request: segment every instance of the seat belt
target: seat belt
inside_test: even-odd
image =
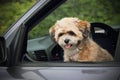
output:
[[[120,30],[119,33],[117,42],[116,46],[117,44],[116,48],[115,57],[115,61],[116,61],[120,62]]]

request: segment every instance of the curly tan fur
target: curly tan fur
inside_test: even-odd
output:
[[[108,51],[102,48],[89,37],[90,29],[90,23],[86,21],[80,20],[78,18],[68,17],[57,21],[49,30],[49,32],[53,40],[56,42],[63,48],[64,52],[64,60],[65,62],[70,61],[75,61],[86,62],[90,62],[107,61],[112,61],[113,59],[113,58],[108,52]]]

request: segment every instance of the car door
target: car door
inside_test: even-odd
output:
[[[31,80],[29,79],[36,80],[62,80],[60,79],[67,80],[65,79],[72,80],[115,80],[119,80],[120,76],[120,64],[118,59],[118,61],[108,62],[85,62],[87,63],[81,62],[70,62],[66,63],[61,60],[64,59],[60,57],[63,55],[55,54],[54,56],[54,52],[56,50],[58,52],[55,52],[56,53],[61,53],[63,52],[59,46],[51,40],[49,34],[43,35],[38,37],[40,38],[36,39],[30,39],[29,35],[30,31],[34,30],[33,27],[39,27],[42,25],[39,26],[38,23],[41,24],[40,22],[53,10],[66,0],[40,0],[19,19],[16,23],[12,25],[8,31],[3,35],[5,39],[7,51],[7,58],[5,62],[4,61],[4,66],[6,66],[6,68],[2,69],[4,74],[0,73],[2,74],[2,76],[10,75],[9,76],[8,78],[3,77],[3,79],[3,80],[7,79],[11,78],[16,79],[20,79]],[[47,24],[47,21],[44,22],[42,23]],[[52,22],[51,18],[50,20],[47,20]],[[52,53],[53,51],[53,55],[48,53]],[[39,32],[42,32],[43,28],[42,30]],[[46,58],[47,55],[47,60]]]

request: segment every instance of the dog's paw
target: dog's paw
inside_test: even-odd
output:
[[[64,62],[69,62],[71,60],[67,59],[64,59]]]

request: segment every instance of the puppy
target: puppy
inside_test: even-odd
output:
[[[79,20],[78,18],[68,17],[57,21],[49,30],[49,32],[51,36],[51,38],[53,38],[55,42],[56,42],[63,48],[64,52],[64,62],[72,61],[89,62],[93,62],[108,61],[112,61],[113,59],[113,58],[106,50],[102,48],[97,44],[89,37],[90,29],[90,23],[86,21]]]

